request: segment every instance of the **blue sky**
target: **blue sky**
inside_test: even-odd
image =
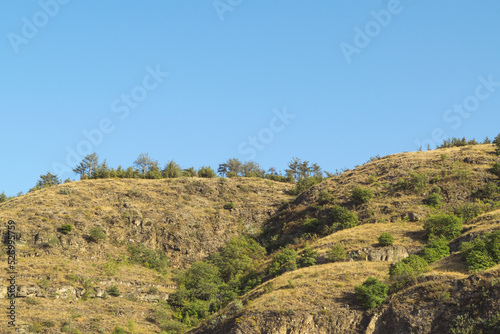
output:
[[[2,1],[0,15],[0,131],[2,138],[0,172],[0,190],[12,195],[33,187],[40,175],[50,171],[65,179],[78,177],[68,171],[85,152],[96,152],[112,166],[130,166],[140,153],[146,152],[163,164],[173,159],[184,167],[210,165],[215,168],[229,158],[257,161],[263,167],[284,170],[293,156],[316,163],[329,172],[363,163],[372,156],[418,150],[420,142],[454,136],[482,139],[499,134],[500,88],[500,2],[381,0],[352,1],[246,0],[120,1],[43,0],[37,1]],[[84,132],[92,134],[88,140]]]

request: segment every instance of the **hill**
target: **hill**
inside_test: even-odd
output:
[[[460,245],[500,228],[498,177],[491,173],[492,164],[500,161],[493,145],[486,144],[398,154],[374,159],[361,166],[326,179],[295,197],[287,195],[294,185],[255,178],[202,179],[190,178],[151,180],[108,179],[73,182],[36,191],[0,204],[0,221],[16,220],[18,228],[18,322],[33,332],[54,333],[66,332],[109,333],[119,325],[129,333],[155,333],[181,330],[176,321],[183,319],[196,326],[189,333],[440,333],[467,328],[476,332],[494,330],[500,320],[496,313],[500,271],[498,265],[476,274],[470,271],[461,256]],[[179,290],[178,276],[194,263],[218,253],[234,236],[250,235],[267,248],[268,256],[254,263],[262,283],[239,297],[227,306],[198,323],[192,313],[167,305]],[[394,283],[389,273],[392,266],[410,255],[419,254],[428,244],[425,223],[430,216],[450,213],[463,219],[463,225],[458,235],[447,241],[451,254],[431,264],[429,269],[399,290],[391,290],[390,296],[375,310],[366,310],[356,298],[355,288],[371,276],[389,284]],[[294,250],[301,256],[308,250],[317,251],[316,265],[284,271],[274,278],[266,269],[282,248]],[[345,251],[345,260],[332,262],[327,253],[332,247],[340,245]],[[395,237],[392,245],[382,246],[377,239],[385,231]],[[337,217],[339,212],[354,218],[349,225]],[[0,295],[6,293],[7,283],[5,279],[0,284]],[[61,227],[66,224],[74,227],[67,235]],[[0,227],[5,240],[6,224]],[[2,254],[0,260],[6,263],[7,255]],[[115,287],[121,296],[113,297]]]

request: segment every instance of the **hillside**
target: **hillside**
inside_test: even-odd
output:
[[[423,152],[402,153],[375,159],[354,169],[326,179],[296,197],[287,195],[294,185],[255,178],[202,179],[192,178],[153,180],[108,179],[73,182],[40,190],[11,200],[0,205],[0,230],[5,237],[7,220],[12,219],[18,223],[18,322],[33,332],[60,333],[63,327],[66,332],[111,333],[116,326],[128,327],[127,333],[159,333],[167,328],[159,321],[159,312],[175,321],[175,311],[161,311],[165,301],[178,289],[173,275],[221,249],[232,237],[245,234],[255,237],[267,248],[268,254],[258,267],[263,276],[263,282],[188,332],[195,333],[445,333],[454,326],[476,328],[484,321],[496,326],[498,320],[494,311],[498,306],[500,266],[475,274],[469,271],[460,255],[459,244],[500,228],[499,192],[490,186],[497,183],[497,177],[490,172],[493,163],[500,161],[493,145],[474,145]],[[371,276],[388,282],[390,266],[412,254],[418,254],[427,244],[424,226],[427,217],[441,213],[463,214],[465,204],[476,209],[478,214],[465,220],[459,236],[448,242],[452,254],[436,262],[411,285],[392,294],[375,310],[365,310],[355,298],[354,288]],[[307,246],[318,252],[316,265],[285,272],[275,278],[264,275],[267,267],[281,247],[288,247],[302,254]],[[352,228],[337,229],[330,223],[332,211],[339,206],[358,216],[359,223]],[[137,249],[142,244],[156,262],[137,263],[131,260],[130,245]],[[348,255],[344,261],[330,262],[326,253],[333,245],[342,245]],[[358,186],[370,190],[374,197],[363,203],[354,202],[351,192]],[[378,237],[388,231],[395,239],[392,245],[384,247],[379,244]],[[169,259],[167,272],[161,275],[161,254],[167,254]],[[103,292],[116,285],[122,295],[117,298]],[[96,240],[91,231],[100,227],[106,238]],[[7,284],[4,274],[0,283],[0,296],[5,296]],[[63,223],[75,226],[67,235],[59,231]],[[439,198],[439,205],[429,205],[429,198],[433,195]],[[3,252],[0,260],[6,262],[8,257]]]
[[[0,231],[6,240],[7,221],[11,219],[17,222],[18,290],[18,324],[37,325],[47,333],[59,333],[65,322],[84,333],[95,333],[99,329],[108,334],[116,325],[126,326],[131,318],[142,333],[155,333],[159,328],[148,319],[154,312],[154,304],[148,301],[166,298],[177,287],[170,279],[176,268],[182,268],[216,251],[235,235],[258,233],[261,227],[284,201],[292,198],[286,193],[293,185],[264,180],[247,178],[221,179],[180,178],[160,180],[92,180],[73,182],[36,191],[0,204]],[[169,256],[168,275],[160,275],[157,271],[126,261],[130,255],[126,246],[144,244],[148,249],[163,251]],[[114,284],[122,294],[120,298],[94,298]],[[90,230],[95,227],[101,227],[107,239],[96,242],[90,240]],[[7,282],[4,274],[0,283],[0,299],[6,296]],[[70,233],[64,234],[57,231],[64,223],[75,227]],[[7,256],[2,249],[0,261],[7,264]],[[227,202],[235,203],[232,210],[223,209]],[[88,291],[88,300],[83,301],[82,296]],[[41,326],[42,322],[53,326]]]

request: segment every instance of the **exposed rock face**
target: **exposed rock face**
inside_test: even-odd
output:
[[[388,246],[390,247],[370,248],[366,248],[362,250],[366,253],[366,257],[368,261],[398,261],[407,257],[410,255],[407,249],[404,247]]]

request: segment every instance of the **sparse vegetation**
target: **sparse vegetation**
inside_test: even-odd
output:
[[[69,224],[64,224],[57,230],[61,233],[66,234],[70,233],[73,229],[73,226]]]
[[[89,232],[89,239],[94,242],[96,243],[106,240],[106,235],[104,231],[101,227],[95,226],[91,228]]]
[[[345,248],[340,244],[336,244],[326,252],[327,257],[328,261],[332,262],[336,262],[345,260],[347,256],[347,254]]]

